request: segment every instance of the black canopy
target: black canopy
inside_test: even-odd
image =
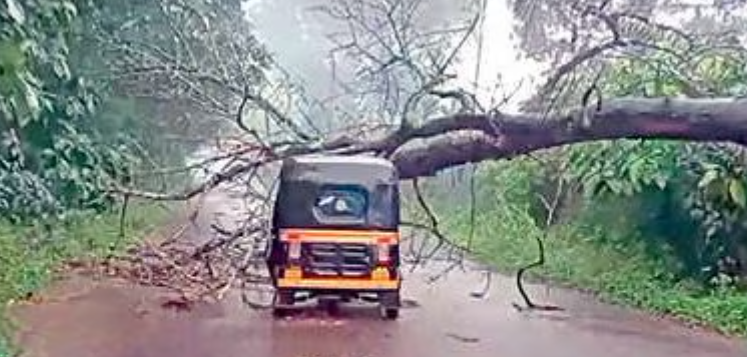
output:
[[[378,184],[395,184],[399,181],[396,169],[391,161],[381,158],[365,156],[352,156],[332,155],[328,156],[314,155],[289,158],[284,161],[280,173],[282,181],[311,181],[319,183],[352,183],[369,186],[374,186]]]
[[[274,228],[324,228],[397,229],[400,217],[399,206],[398,173],[393,164],[386,159],[363,156],[325,156],[316,155],[290,158],[284,161],[280,171],[280,184],[276,200],[273,221]]]

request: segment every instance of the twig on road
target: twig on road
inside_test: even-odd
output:
[[[482,289],[478,291],[474,291],[470,293],[470,297],[481,299],[486,297],[490,289],[492,281],[492,271],[488,270],[484,271],[486,277],[485,282]]]
[[[534,268],[539,267],[545,264],[546,259],[544,242],[548,236],[548,231],[554,222],[557,211],[564,188],[564,181],[562,177],[558,177],[552,202],[548,201],[544,196],[538,194],[538,197],[543,204],[547,212],[541,235],[535,235],[535,239],[538,249],[538,256],[537,260],[523,267],[518,270],[515,277],[518,290],[524,302],[525,306],[523,307],[514,302],[513,305],[518,311],[529,310],[556,311],[564,309],[554,305],[541,305],[533,302],[526,291],[523,282],[523,277],[526,272]]]
[[[454,333],[447,333],[446,336],[454,339],[460,342],[465,343],[476,343],[480,341],[480,339],[475,337],[468,337],[464,336]]]

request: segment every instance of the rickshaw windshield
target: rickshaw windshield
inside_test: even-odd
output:
[[[329,185],[321,188],[320,193],[317,197],[314,207],[320,217],[334,219],[351,219],[360,220],[365,219],[367,213],[368,201],[367,192],[363,189],[352,186],[333,185]]]

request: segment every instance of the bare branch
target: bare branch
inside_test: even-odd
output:
[[[560,307],[552,305],[538,305],[531,300],[524,287],[523,282],[523,277],[525,273],[532,269],[543,266],[546,261],[544,241],[548,238],[548,231],[555,220],[557,210],[563,190],[564,179],[558,177],[555,191],[552,198],[552,205],[546,197],[538,194],[541,201],[546,203],[546,218],[542,228],[542,234],[534,236],[538,250],[538,256],[537,260],[519,269],[516,274],[516,283],[521,296],[527,308],[533,310],[553,311],[562,310]],[[523,309],[518,305],[514,303],[514,307],[521,311]]]
[[[650,138],[702,141],[725,141],[747,146],[747,100],[727,98],[715,99],[626,98],[606,101],[599,110],[593,110],[588,116],[590,123],[585,127],[576,121],[587,108],[578,109],[567,115],[546,119],[540,115],[510,115],[498,113],[490,115],[459,114],[426,121],[423,125],[403,131],[397,130],[379,139],[363,140],[344,136],[316,145],[291,145],[281,150],[266,150],[253,159],[216,174],[198,186],[181,193],[151,193],[122,188],[114,188],[111,192],[160,200],[175,200],[188,199],[261,166],[291,156],[324,152],[350,155],[379,152],[394,152],[391,158],[399,170],[402,180],[431,175],[444,168],[491,159],[508,158],[547,148],[589,141],[625,138]],[[405,145],[417,139],[428,139],[416,145]]]

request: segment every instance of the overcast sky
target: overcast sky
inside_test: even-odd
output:
[[[498,75],[502,76],[502,82],[506,92],[511,93],[518,86],[518,90],[507,107],[503,108],[504,111],[516,111],[520,101],[528,98],[542,79],[541,73],[544,67],[535,61],[517,58],[520,54],[517,43],[512,39],[514,16],[507,6],[506,0],[489,0],[487,6],[484,27],[484,36],[480,66],[480,75],[477,81],[480,85],[479,96],[482,102],[489,103],[490,99],[490,89],[496,85],[496,79]],[[459,73],[465,75],[458,79],[469,85],[475,82],[473,75],[478,56],[477,42],[471,44],[465,53],[474,55],[467,56],[462,64]]]
[[[331,85],[331,74],[327,61],[330,44],[324,35],[330,31],[320,23],[318,14],[309,13],[308,7],[325,2],[323,0],[248,0],[246,6],[250,19],[254,23],[257,35],[267,43],[270,50],[284,67],[303,80],[312,93],[327,93]],[[489,103],[491,90],[496,84],[496,78],[500,73],[506,92],[511,92],[523,81],[522,85],[510,104],[504,110],[515,111],[519,101],[528,97],[535,86],[532,81],[537,82],[541,68],[538,64],[528,60],[517,60],[517,47],[511,38],[513,16],[507,7],[506,0],[490,0],[488,4],[484,27],[485,32],[480,70],[478,95],[484,103]],[[475,65],[477,61],[477,43],[474,41],[469,43],[464,54],[464,60],[456,71],[459,76],[458,81],[470,87],[474,83]]]

